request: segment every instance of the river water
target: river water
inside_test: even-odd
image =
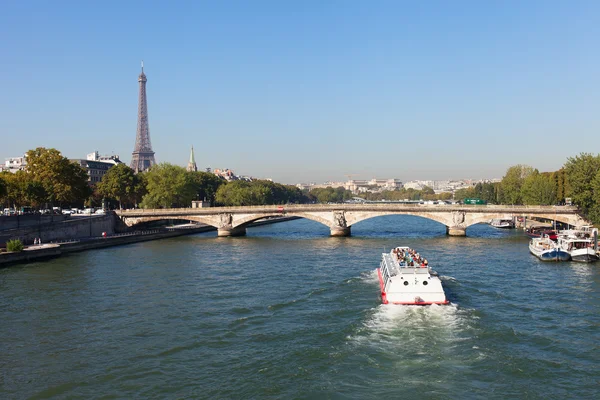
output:
[[[246,238],[217,238],[214,232],[79,253],[41,263],[34,263],[0,270],[0,398],[245,398],[418,399],[467,398],[590,398],[598,396],[600,385],[600,265],[569,263],[542,263],[528,253],[527,240],[520,231],[497,230],[483,224],[468,228],[468,237],[447,237],[443,225],[417,217],[391,216],[366,220],[352,227],[351,238],[329,238],[329,229],[313,221],[299,220],[248,229]],[[400,244],[414,247],[424,255],[443,280],[451,306],[398,306],[381,304],[376,270],[382,252]]]

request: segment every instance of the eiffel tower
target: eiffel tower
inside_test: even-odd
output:
[[[151,167],[156,164],[153,150],[151,144],[149,130],[147,105],[146,94],[146,84],[147,80],[143,70],[143,60],[142,62],[142,71],[138,78],[139,86],[139,94],[138,117],[136,139],[135,146],[132,154],[132,158],[130,166],[136,173],[146,171]]]

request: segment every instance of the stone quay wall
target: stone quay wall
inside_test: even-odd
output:
[[[97,236],[102,236],[103,231],[110,235],[115,232],[116,218],[112,213],[107,215],[97,215],[67,218],[62,221],[0,231],[0,247],[4,247],[4,243],[12,239],[19,239],[25,244],[32,244],[35,238],[41,238],[42,243],[64,240],[87,238]]]

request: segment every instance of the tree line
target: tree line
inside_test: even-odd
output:
[[[57,150],[39,147],[26,153],[27,167],[24,171],[0,173],[0,204],[10,207],[31,206],[37,208],[50,205],[61,206],[99,206],[104,199],[113,208],[129,208],[133,207],[154,208],[190,207],[192,200],[204,200],[214,206],[270,205],[296,203],[339,203],[351,199],[355,195],[341,187],[316,188],[309,191],[302,191],[297,187],[264,180],[247,181],[239,180],[230,182],[211,173],[203,172],[188,172],[182,167],[166,163],[158,164],[146,172],[137,174],[125,164],[118,164],[109,169],[98,184],[89,186],[87,171],[79,165],[70,161]],[[466,198],[479,198],[492,204],[539,205],[565,204],[565,198],[571,198],[585,216],[596,224],[600,224],[600,156],[582,152],[579,156],[568,158],[562,168],[553,172],[541,172],[530,166],[521,164],[509,167],[499,183],[478,183],[472,187],[458,190],[454,193],[435,193],[429,186],[419,190],[404,188],[373,193],[363,193],[358,196],[370,200],[462,200]]]

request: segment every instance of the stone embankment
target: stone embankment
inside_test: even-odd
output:
[[[47,243],[40,245],[26,246],[22,252],[8,252],[0,253],[0,268],[9,265],[39,261],[63,255],[69,253],[103,248],[140,242],[174,237],[212,231],[216,231],[215,227],[202,224],[192,224],[175,228],[165,228],[150,230],[111,234],[107,234],[107,236],[91,237],[79,239],[63,240]],[[256,226],[287,221],[295,219],[297,217],[281,217],[283,218],[272,219],[256,222],[249,226]]]

